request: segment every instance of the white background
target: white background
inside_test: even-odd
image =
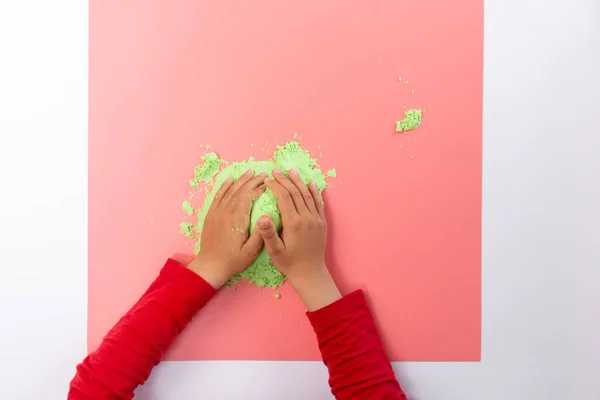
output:
[[[600,399],[600,0],[489,0],[485,2],[485,30],[483,160],[483,338],[481,363],[397,363],[394,367],[405,390],[413,400],[438,399]],[[0,277],[0,399],[64,399],[76,364],[84,357],[86,336],[87,78],[88,27],[87,2],[82,0],[0,0]],[[136,398],[157,399],[329,399],[326,369],[319,363],[227,362],[162,363]]]

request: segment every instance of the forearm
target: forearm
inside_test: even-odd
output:
[[[395,376],[382,344],[377,330],[362,291],[356,291],[329,305],[308,315],[317,336],[324,363],[328,367],[332,392],[337,399],[350,399],[354,400],[375,398],[380,399],[406,399]]]
[[[146,381],[152,369],[159,361],[172,342],[200,308],[208,302],[215,292],[211,286],[193,272],[183,267],[173,260],[169,260],[165,265],[160,275],[138,302],[131,309],[108,333],[97,350],[90,354],[77,368],[77,373],[70,385],[69,399],[132,399],[135,388]]]

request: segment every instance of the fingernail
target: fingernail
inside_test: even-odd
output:
[[[310,183],[310,185],[314,188],[316,188],[316,183],[313,179]]]
[[[247,175],[251,175],[253,174],[253,170],[252,169],[248,169],[250,170],[247,170],[245,174]]]
[[[268,177],[267,176],[264,180],[265,184],[266,182],[270,182],[274,180],[273,179]]]
[[[259,228],[264,229],[269,227],[270,225],[270,221],[267,219],[260,219],[259,218],[258,223]]]
[[[264,172],[263,172],[258,175],[261,177],[265,177],[268,175]]]
[[[225,181],[224,183],[228,183],[232,181],[232,178],[230,177],[228,177]]]
[[[277,169],[273,169],[273,173],[276,174],[281,174],[281,172]]]
[[[290,169],[289,172],[291,175],[297,176],[298,174],[296,170],[294,169]]]

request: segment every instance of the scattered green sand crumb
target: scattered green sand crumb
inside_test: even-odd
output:
[[[274,295],[275,299],[279,299],[281,298],[281,294],[279,293],[275,293]]]
[[[419,109],[413,109],[405,111],[405,115],[402,121],[398,121],[396,125],[396,131],[399,132],[414,130],[420,126],[422,119],[422,111]]]
[[[279,146],[275,151],[271,160],[257,161],[251,158],[245,161],[231,163],[219,173],[219,168],[224,162],[215,153],[211,153],[202,158],[205,163],[195,168],[195,178],[196,186],[199,181],[210,183],[216,175],[212,189],[208,194],[202,207],[197,213],[198,221],[196,232],[201,233],[207,212],[217,192],[225,180],[230,177],[235,181],[250,168],[256,174],[265,173],[272,178],[272,169],[278,169],[286,174],[290,169],[294,168],[306,184],[314,180],[321,193],[327,186],[325,176],[321,170],[317,168],[317,162],[296,142],[292,141],[283,146]],[[277,288],[286,280],[285,276],[275,269],[264,247],[259,256],[247,270],[235,276],[228,282],[228,286],[235,286],[236,282],[247,279],[249,283],[266,288]],[[276,197],[268,190],[253,202],[248,235],[252,233],[259,218],[265,215],[271,217],[277,230],[281,230],[282,225]],[[198,254],[201,246],[199,233],[196,238],[194,253]],[[182,223],[182,233],[189,237],[187,228]]]
[[[337,174],[336,169],[330,169],[327,173],[327,177],[332,178],[336,178],[337,176]]]
[[[190,216],[192,216],[194,213],[194,209],[190,203],[188,202],[190,201],[184,201],[182,205],[182,208],[185,213]]]
[[[200,182],[209,183],[219,170],[220,167],[223,162],[217,155],[216,153],[212,152],[202,157],[203,163],[196,167],[194,173],[195,177],[188,182],[192,188],[197,188]]]
[[[191,223],[185,223],[185,222],[180,224],[180,233],[191,239],[195,239],[195,234],[193,230],[193,224]]]

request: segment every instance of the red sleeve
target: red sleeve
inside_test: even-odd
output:
[[[379,399],[383,400],[402,399],[407,399],[398,382],[384,349],[363,293],[360,289],[331,304],[314,312],[306,313],[316,333],[323,360],[329,371],[329,382],[333,395],[339,400]]]
[[[163,355],[177,335],[181,332],[197,311],[212,298],[217,291],[196,274],[169,258],[159,276],[136,304],[132,308],[108,333],[97,350],[87,356],[82,363],[77,366],[77,372],[70,385],[68,400],[120,400],[133,398],[135,388],[146,381],[155,365],[159,363]]]

